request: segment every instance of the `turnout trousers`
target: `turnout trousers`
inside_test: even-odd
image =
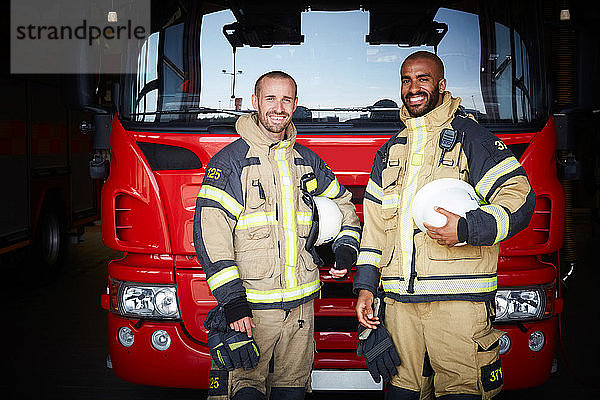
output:
[[[254,339],[260,351],[260,359],[256,368],[249,370],[239,368],[229,372],[223,371],[215,371],[214,362],[211,371],[211,377],[221,374],[227,375],[227,394],[223,389],[217,397],[217,391],[211,391],[209,379],[209,400],[232,398],[240,391],[244,392],[255,393],[254,398],[266,397],[270,392],[272,398],[280,397],[276,393],[288,391],[293,388],[292,392],[301,394],[303,399],[305,391],[310,390],[310,379],[314,358],[314,315],[313,300],[291,310],[274,309],[262,310],[253,309],[253,321],[256,326],[252,331]]]
[[[406,391],[420,393],[420,399],[433,398],[432,388],[437,398],[462,398],[457,395],[472,395],[464,398],[476,398],[489,399],[501,391],[503,382],[498,349],[498,339],[505,333],[492,327],[491,320],[492,309],[484,302],[459,301],[438,301],[422,303],[401,303],[386,297],[385,323],[402,361],[402,365],[398,367],[398,374],[392,377],[390,384]]]

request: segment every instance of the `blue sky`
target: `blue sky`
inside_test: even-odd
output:
[[[256,79],[265,72],[276,69],[288,72],[297,80],[299,92],[299,105],[315,108],[369,106],[379,99],[390,98],[400,104],[399,91],[399,68],[405,57],[418,48],[403,48],[393,45],[370,46],[364,41],[369,29],[369,12],[352,11],[348,12],[318,12],[302,13],[302,31],[304,43],[298,46],[274,46],[269,49],[259,49],[246,46],[237,50],[236,69],[244,72],[237,76],[235,95],[243,98],[242,109],[251,108],[250,98]],[[478,20],[476,15],[444,9],[440,9],[434,20],[449,24],[449,31],[438,47],[438,54],[444,61],[449,90],[462,98],[466,107],[484,110],[479,81],[480,49]],[[202,105],[212,107],[229,107],[231,92],[231,75],[223,74],[222,69],[232,72],[232,52],[231,47],[221,32],[222,26],[235,21],[235,17],[228,11],[206,15],[203,20],[201,43],[202,65]]]

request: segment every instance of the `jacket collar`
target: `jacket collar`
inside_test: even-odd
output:
[[[246,114],[239,117],[235,126],[238,133],[244,140],[252,146],[262,149],[268,152],[269,149],[276,147],[280,148],[293,146],[296,138],[296,128],[292,122],[286,129],[286,139],[276,142],[273,141],[264,134],[260,129],[258,125],[258,116],[256,112],[251,114]]]
[[[417,118],[410,116],[405,106],[403,105],[400,111],[400,117],[403,123],[408,127],[417,125],[422,126],[427,126],[429,130],[441,127],[445,125],[453,119],[456,111],[461,103],[461,99],[452,97],[451,92],[445,91],[442,104],[423,116]],[[420,121],[415,125],[416,120]]]

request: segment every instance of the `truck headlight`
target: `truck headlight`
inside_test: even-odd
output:
[[[160,319],[178,319],[180,316],[175,285],[157,284],[147,284],[112,280],[110,286],[111,307],[113,311],[124,316],[137,318]]]
[[[495,299],[496,303],[496,321],[518,321],[539,319],[552,314],[553,294],[553,286],[546,287],[539,287],[503,289],[497,291]]]

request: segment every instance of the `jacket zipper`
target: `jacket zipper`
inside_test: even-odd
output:
[[[416,249],[415,242],[414,238],[416,234],[420,232],[420,230],[416,229],[415,228],[413,235],[413,247],[411,260],[411,264],[410,275],[407,291],[408,293],[413,294],[414,292],[414,283],[417,276],[416,267]]]

